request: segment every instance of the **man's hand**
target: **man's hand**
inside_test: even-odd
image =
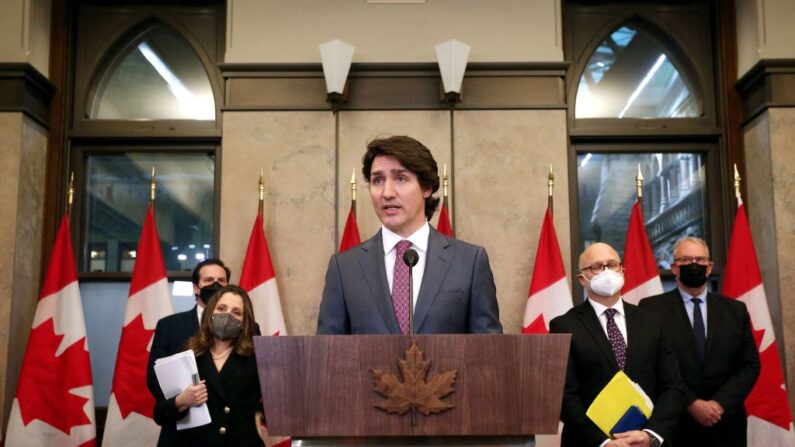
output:
[[[687,409],[690,414],[701,426],[710,427],[720,421],[724,410],[720,404],[713,400],[708,401],[697,399],[688,406]]]
[[[633,447],[650,447],[651,441],[650,434],[640,430],[631,431],[620,433],[614,433],[614,442],[622,442],[625,444],[615,444],[607,443],[608,446],[614,445],[619,446],[623,446],[625,445]]]
[[[190,385],[178,395],[176,396],[175,403],[179,411],[183,411],[189,407],[201,405],[207,401],[208,395],[204,379],[197,385]]]

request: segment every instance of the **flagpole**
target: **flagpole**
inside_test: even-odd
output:
[[[67,216],[71,216],[72,209],[74,200],[74,172],[71,172],[67,194],[67,207],[66,212]]]
[[[554,180],[555,178],[552,170],[552,166],[550,163],[549,169],[547,187],[548,185],[548,208],[551,215],[553,214],[553,196]]]
[[[642,190],[643,186],[643,181],[644,179],[641,170],[640,162],[637,166],[636,185],[636,195],[637,201],[639,205],[639,210],[643,215],[643,194]]]
[[[262,216],[264,209],[264,182],[263,177],[264,173],[262,167],[261,170],[258,183],[258,213]]]
[[[741,191],[740,187],[741,183],[741,178],[736,164],[734,164],[734,187],[735,197],[737,201],[737,207],[739,208],[743,203],[741,195]]]
[[[448,195],[449,179],[446,162],[443,166],[443,178],[442,182],[443,186],[443,207],[448,208],[448,212],[449,214]]]
[[[356,174],[356,169],[354,166],[352,169],[352,174],[350,182],[351,188],[351,212],[356,216],[356,191],[357,187]]]

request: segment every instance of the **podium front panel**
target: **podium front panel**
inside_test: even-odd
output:
[[[372,335],[256,337],[255,344],[264,408],[270,434],[275,436],[316,437],[431,436],[519,436],[557,432],[570,340],[570,335]],[[371,369],[390,371],[400,382],[404,380],[398,365],[414,340],[430,364],[425,380],[430,381],[436,374],[457,369],[454,392],[441,400],[455,407],[442,413],[426,416],[416,412],[413,426],[411,411],[399,416],[385,412],[375,406],[387,398],[375,392]]]

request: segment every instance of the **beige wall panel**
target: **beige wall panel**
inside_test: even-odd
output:
[[[356,168],[359,185],[357,197],[357,219],[362,240],[369,239],[380,227],[380,223],[374,213],[367,186],[361,173],[361,160],[366,148],[367,142],[380,136],[408,135],[422,142],[432,153],[439,167],[440,175],[445,162],[450,166],[450,111],[380,111],[376,112],[339,112],[338,226],[337,247],[342,233],[350,206],[350,188],[349,184],[352,168]],[[435,225],[438,219],[438,211],[433,217],[431,222]],[[437,196],[441,198],[441,186]],[[455,198],[450,196],[451,203]]]
[[[0,194],[5,207],[0,234],[0,287],[7,292],[0,301],[0,365],[5,365],[0,371],[0,399],[3,403],[3,412],[0,416],[0,421],[5,421],[16,387],[20,366],[37,302],[39,284],[44,192],[47,142],[46,131],[21,113],[2,113],[0,117],[0,147],[4,148],[3,162],[0,168]]]
[[[792,142],[795,138],[795,109],[770,108],[745,127],[745,139],[748,203],[748,214],[770,310],[780,349],[785,353],[784,359],[791,405],[795,406],[794,394],[795,386],[795,297],[790,293],[783,293],[795,288],[795,274],[791,267],[795,261],[795,232],[795,210],[792,206],[792,198],[795,193],[795,154]]]
[[[236,63],[249,62],[292,63],[321,61],[317,45],[337,37],[357,47],[353,62],[436,62],[434,45],[455,38],[472,46],[469,60],[475,62],[496,62],[562,61],[560,0],[427,0],[418,4],[407,4],[399,2],[369,3],[364,0],[227,0],[227,62]]]
[[[260,168],[264,169],[266,192],[264,219],[265,231],[275,270],[288,333],[292,335],[314,335],[327,260],[334,250],[334,187],[335,177],[334,116],[328,112],[226,112],[224,116],[224,136],[222,152],[220,254],[233,270],[233,282],[238,283],[246,249],[257,209],[257,184]]]
[[[547,179],[549,166],[552,165],[556,177],[554,194],[555,206],[554,221],[566,269],[569,274],[570,244],[568,193],[566,122],[565,110],[549,111],[463,111],[455,113],[455,181],[457,237],[484,246],[488,252],[495,277],[500,308],[500,316],[506,333],[519,333],[521,329],[543,215],[547,205]]]
[[[40,73],[47,77],[49,73],[49,51],[51,2],[47,0],[1,0],[0,7],[1,12],[0,17],[0,62],[27,62],[34,66]]]
[[[795,47],[791,44],[795,39],[795,30],[792,26],[792,22],[795,17],[795,3],[791,0],[738,0],[736,6],[737,35],[738,45],[738,77],[742,76],[761,59],[780,59],[795,58]]]

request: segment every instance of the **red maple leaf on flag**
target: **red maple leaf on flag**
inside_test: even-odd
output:
[[[72,394],[70,390],[92,384],[87,355],[84,348],[85,338],[81,338],[66,349],[60,356],[56,356],[56,352],[64,336],[55,334],[53,320],[49,319],[31,331],[27,345],[37,349],[26,349],[18,386],[17,397],[23,422],[27,426],[34,418],[43,421],[68,435],[73,427],[92,423],[82,407],[90,399]]]
[[[145,328],[143,324],[143,318],[141,313],[123,329],[112,387],[112,391],[115,395],[120,411],[122,419],[126,419],[131,412],[136,412],[149,418],[153,418],[154,397],[147,391],[146,378],[146,368],[139,365],[147,365],[150,352],[146,349],[150,342],[154,332]]]
[[[784,384],[785,383],[776,343],[771,343],[764,351],[760,351],[760,358],[761,368],[759,376],[750,394],[746,399],[745,404],[749,416],[755,416],[774,424],[788,431],[792,419],[788,405],[781,405],[782,402],[787,402],[788,397]],[[766,330],[753,330],[753,334],[758,350]]]

